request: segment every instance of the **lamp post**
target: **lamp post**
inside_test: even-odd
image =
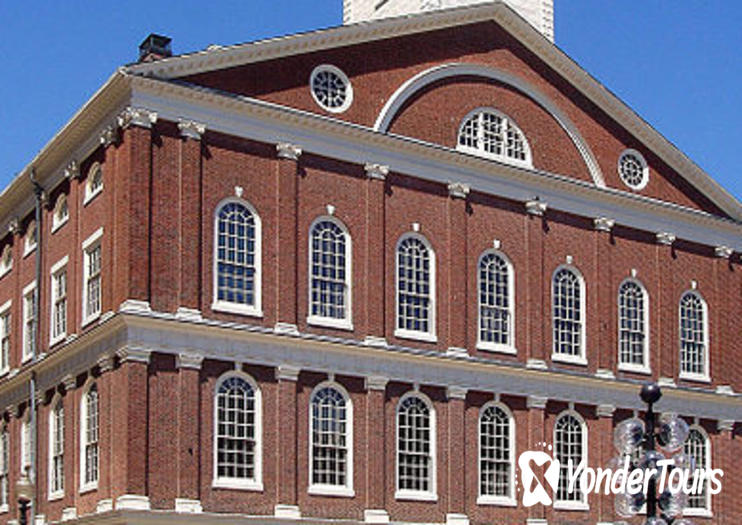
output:
[[[28,520],[27,515],[34,493],[34,484],[30,479],[27,472],[24,472],[16,483],[16,490],[19,506],[19,525],[28,525]]]
[[[642,469],[646,473],[651,470],[655,471],[646,484],[647,493],[630,494],[626,492],[616,496],[615,509],[618,515],[623,518],[631,518],[638,515],[646,504],[646,520],[643,525],[693,525],[693,521],[680,517],[687,502],[687,495],[680,491],[673,495],[668,489],[658,496],[656,472],[658,461],[665,459],[665,453],[671,455],[675,467],[689,467],[690,471],[694,470],[692,459],[681,451],[689,433],[689,428],[686,422],[675,415],[663,416],[658,423],[653,406],[662,398],[662,391],[656,383],[643,385],[639,396],[647,406],[643,421],[636,417],[619,423],[614,432],[614,444],[619,453],[618,457],[611,460],[611,466],[621,469],[626,457],[642,452],[641,456],[632,463],[632,467]],[[619,521],[614,525],[630,525],[624,521]],[[657,451],[657,444],[662,450]]]

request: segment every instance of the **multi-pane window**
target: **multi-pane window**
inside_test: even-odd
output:
[[[680,301],[680,369],[681,375],[704,378],[708,375],[707,366],[707,331],[706,308],[704,300],[696,292],[685,292]]]
[[[634,150],[625,150],[619,158],[618,167],[619,175],[624,183],[631,188],[635,190],[641,190],[647,185],[649,174],[648,167],[645,160],[641,154]]]
[[[27,227],[24,244],[24,255],[29,253],[36,248],[37,242],[37,226],[35,221],[31,221]]]
[[[570,268],[561,268],[554,274],[553,281],[553,349],[554,357],[578,361],[584,359],[583,341],[584,335],[584,309],[582,283],[580,277]]]
[[[2,255],[0,257],[0,277],[12,269],[13,258],[12,255],[12,249],[10,245],[6,244],[2,251]]]
[[[618,297],[619,327],[619,364],[629,368],[644,369],[649,367],[647,351],[647,332],[648,328],[647,319],[647,305],[646,293],[642,286],[633,281],[626,281],[620,285]]]
[[[83,488],[93,487],[97,485],[99,474],[99,398],[97,386],[94,382],[83,395],[81,417],[82,457],[82,480]]]
[[[260,306],[260,251],[259,247],[260,239],[259,218],[242,202],[230,201],[220,207],[217,212],[216,223],[215,282],[215,299],[217,304],[236,306],[251,311],[259,310]]]
[[[343,71],[334,66],[328,65],[319,65],[312,73],[310,79],[311,92],[314,99],[320,106],[326,110],[334,113],[338,113],[346,110],[352,102],[353,94],[352,87],[348,78]]]
[[[84,307],[83,319],[86,321],[94,318],[100,314],[101,310],[101,244],[97,243],[85,249],[84,254],[84,288],[83,309]]]
[[[315,223],[310,234],[310,317],[346,321],[350,321],[350,239],[344,230],[336,223],[330,220],[322,220]]]
[[[352,424],[350,418],[349,401],[341,391],[331,386],[325,386],[316,390],[311,400],[311,451],[310,468],[312,485],[347,488],[352,487],[352,466],[350,457]]]
[[[503,256],[495,253],[487,253],[481,257],[478,270],[479,296],[479,347],[509,347],[513,346],[512,333],[513,320],[512,315],[512,278],[510,265]]]
[[[435,438],[434,419],[431,408],[427,402],[417,395],[409,395],[400,401],[397,414],[397,488],[399,492],[428,493],[435,493]]]
[[[0,508],[7,509],[9,502],[9,463],[10,459],[9,440],[9,433],[7,427],[3,427],[0,433]]]
[[[397,250],[397,330],[403,333],[434,334],[434,254],[424,241],[417,237],[409,236],[404,238],[399,242]]]
[[[696,469],[710,469],[710,457],[708,439],[704,432],[696,428],[691,428],[687,439],[684,445],[684,452],[695,459]],[[691,511],[690,513],[710,510],[710,494],[708,490],[708,480],[704,477],[699,477],[693,473],[688,484],[697,487],[695,491],[689,495],[686,509]]]
[[[31,426],[27,416],[21,421],[20,436],[20,470],[21,474],[29,473],[27,474],[30,476],[34,475],[30,468],[31,466]]]
[[[25,361],[31,358],[36,348],[36,325],[37,321],[36,308],[36,287],[34,282],[25,289],[23,299],[23,337],[22,360]]]
[[[52,231],[56,231],[60,227],[68,220],[69,216],[69,210],[68,203],[66,195],[62,193],[57,199],[54,211],[52,223]]]
[[[499,405],[491,404],[484,407],[480,413],[479,426],[479,496],[483,499],[513,499],[514,445],[513,426],[512,417],[506,409]]]
[[[260,412],[259,399],[256,387],[243,377],[238,375],[230,375],[220,381],[217,387],[215,405],[215,483],[224,482],[246,487],[260,482],[260,461],[259,436]]]
[[[49,430],[50,434],[49,469],[49,489],[50,495],[61,494],[64,490],[64,411],[62,399],[58,401],[51,412]]]
[[[560,502],[582,504],[586,502],[578,480],[574,487],[573,491],[569,491],[568,473],[570,459],[572,463],[572,468],[576,469],[581,462],[586,459],[587,447],[585,436],[586,430],[583,421],[576,415],[569,413],[560,416],[556,421],[554,429],[554,445],[555,457],[560,463],[559,481],[556,493],[555,501]]]
[[[54,342],[62,338],[66,335],[67,327],[67,270],[63,268],[52,275],[52,288],[51,292],[52,298],[51,335],[51,341]]]
[[[530,165],[531,161],[530,149],[523,133],[508,117],[501,113],[492,109],[482,109],[469,114],[464,120],[460,128],[458,139],[458,149],[495,158],[502,161],[512,163]]]
[[[12,330],[10,305],[8,302],[8,306],[0,313],[0,374],[10,369],[10,356],[11,330]]]
[[[86,183],[84,203],[86,203],[93,199],[98,194],[103,190],[103,171],[99,163],[95,163],[90,169],[88,173],[87,184]]]

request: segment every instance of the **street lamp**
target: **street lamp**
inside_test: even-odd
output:
[[[685,421],[673,414],[662,416],[658,424],[654,410],[654,404],[658,402],[662,396],[662,391],[656,383],[643,385],[640,394],[641,399],[647,406],[642,422],[637,416],[622,422],[614,430],[614,444],[620,455],[610,461],[610,468],[622,468],[626,455],[633,457],[632,466],[646,471],[657,468],[657,462],[665,459],[666,454],[672,458],[674,467],[694,470],[694,459],[681,451],[689,433],[689,428]],[[645,505],[647,518],[643,525],[693,525],[693,521],[680,517],[687,502],[687,495],[680,491],[673,495],[668,489],[658,496],[656,476],[652,476],[647,485],[647,493],[628,494],[628,492],[616,495],[615,506],[616,513],[622,518],[631,518],[639,514]],[[619,521],[614,525],[630,525],[624,521]],[[655,448],[659,444],[661,451]]]
[[[16,483],[16,490],[19,506],[19,525],[28,525],[27,514],[29,507],[34,495],[34,484],[30,479],[27,472],[24,472]]]

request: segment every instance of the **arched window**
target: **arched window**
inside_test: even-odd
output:
[[[216,212],[214,270],[214,309],[251,315],[261,315],[261,240],[260,219],[253,209],[245,202],[233,199],[229,199],[218,207]]]
[[[103,189],[103,171],[101,166],[97,161],[89,168],[85,188],[84,205],[93,200]]]
[[[216,387],[214,414],[214,486],[262,490],[262,476],[261,463],[262,457],[261,440],[262,426],[260,391],[253,379],[243,373],[229,373],[219,380]]]
[[[310,493],[353,496],[353,490],[352,405],[346,392],[337,385],[325,383],[318,386],[312,394],[310,405],[311,451],[310,460]]]
[[[481,108],[472,112],[465,117],[459,129],[457,149],[467,152],[496,159],[507,163],[531,167],[532,163],[530,148],[524,134],[511,119],[499,111],[488,108]]]
[[[351,239],[345,227],[333,219],[323,218],[314,222],[310,230],[309,263],[309,322],[340,328],[351,328]]]
[[[514,352],[513,323],[514,296],[513,289],[513,275],[512,268],[508,260],[501,254],[494,252],[486,252],[480,257],[478,272],[479,304],[479,318],[478,349],[493,350]]]
[[[706,303],[698,293],[693,291],[687,291],[680,299],[680,375],[682,378],[708,380],[708,332]]]
[[[64,409],[61,397],[52,406],[49,417],[49,498],[61,497],[64,492]]]
[[[55,206],[52,219],[52,233],[58,229],[67,222],[69,215],[69,210],[67,198],[66,194],[62,193],[58,196]]]
[[[584,364],[586,361],[584,343],[585,338],[584,325],[585,316],[584,287],[582,278],[574,268],[562,267],[555,272],[552,280],[553,318],[553,354],[552,359]]]
[[[711,460],[710,441],[705,431],[697,426],[693,426],[690,430],[688,437],[684,445],[684,452],[695,459],[696,469],[705,469],[708,471],[711,467]],[[689,483],[695,490],[689,495],[688,502],[684,514],[689,515],[704,515],[710,513],[711,509],[711,495],[708,489],[708,478],[697,476],[693,474]]]
[[[633,280],[626,280],[620,285],[618,295],[619,367],[626,370],[648,372],[650,367],[648,351],[649,326],[648,319],[648,299],[646,291],[641,284]]]
[[[570,459],[575,470],[582,461],[587,462],[587,428],[583,418],[573,411],[568,411],[563,413],[556,419],[554,427],[554,447],[555,457],[560,463],[560,470],[558,487],[555,496],[555,506],[579,508],[586,506],[587,502],[585,496],[581,490],[579,480],[575,485],[574,490],[570,492],[568,477]]]
[[[512,415],[507,407],[499,403],[489,403],[480,410],[479,427],[479,494],[478,503],[504,503],[509,504],[514,502],[515,429]]]
[[[432,499],[436,498],[435,431],[435,415],[431,402],[419,394],[410,394],[403,397],[398,404],[397,417],[397,498]]]
[[[82,397],[81,412],[81,437],[80,441],[81,445],[81,490],[87,490],[97,487],[99,476],[99,398],[97,385],[93,382],[85,392]]]
[[[12,269],[13,259],[12,253],[12,249],[10,244],[6,244],[2,251],[2,255],[0,257],[0,277]]]
[[[402,237],[398,243],[396,252],[397,258],[397,320],[395,334],[400,337],[406,337],[435,342],[435,255],[428,242],[423,237],[411,234]]]
[[[35,220],[31,220],[28,224],[26,229],[26,233],[24,243],[24,257],[31,252],[36,248],[37,244],[37,226]]]
[[[9,436],[7,425],[4,425],[0,433],[0,511],[7,511],[9,506],[9,463],[10,459]]]

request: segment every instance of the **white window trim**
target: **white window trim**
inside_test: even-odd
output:
[[[25,258],[31,254],[37,247],[39,234],[38,230],[38,226],[34,219],[29,225],[26,229],[23,242],[24,246],[24,249],[22,257]],[[30,225],[33,224],[35,229],[35,234],[36,238],[32,243],[30,235]]]
[[[263,317],[262,302],[262,222],[260,216],[252,205],[244,199],[233,197],[228,197],[219,202],[214,211],[213,223],[212,256],[212,293],[213,301],[211,307],[213,311],[256,317]],[[253,216],[255,227],[255,304],[251,306],[224,301],[218,299],[218,239],[219,231],[218,227],[219,213],[224,206],[231,203],[236,203],[246,207]]]
[[[26,411],[20,419],[19,454],[20,452],[19,473],[23,475],[26,466],[30,466],[30,464],[24,464],[25,458],[28,455],[30,461],[30,451],[31,443],[30,444],[31,436],[28,408]],[[29,476],[32,480],[34,474],[33,469],[29,469]]]
[[[552,445],[555,459],[556,457],[556,445],[557,441],[556,436],[557,422],[564,416],[569,415],[575,418],[580,423],[581,427],[583,447],[583,460],[588,466],[589,456],[588,428],[584,418],[575,410],[570,408],[561,412],[555,417],[552,432]],[[553,498],[553,508],[556,510],[565,510],[586,511],[590,510],[588,494],[582,493],[582,501],[563,501],[557,499],[557,491],[554,491]]]
[[[308,442],[308,462],[309,482],[308,493],[312,495],[319,495],[343,497],[355,497],[353,478],[354,472],[354,438],[353,403],[347,390],[340,384],[334,381],[329,380],[320,383],[313,389],[309,398],[309,420],[308,433],[309,437]],[[316,484],[312,482],[313,476],[313,445],[312,438],[313,434],[311,405],[315,395],[320,390],[327,387],[335,389],[344,396],[346,404],[346,446],[348,450],[346,480],[345,486],[322,484]]]
[[[406,393],[398,400],[395,412],[395,500],[424,501],[438,501],[437,488],[437,426],[436,413],[434,405],[429,397],[421,392],[414,390]],[[399,489],[399,412],[402,404],[408,397],[416,397],[423,401],[428,407],[430,415],[430,431],[431,441],[430,445],[431,467],[431,477],[430,482],[431,490],[426,491],[403,489]]]
[[[103,235],[104,231],[103,227],[100,227],[82,242],[83,262],[82,300],[82,320],[81,325],[83,328],[100,317],[102,309],[102,303],[100,309],[96,314],[88,315],[87,308],[87,284],[89,276],[89,267],[87,259],[87,254],[99,245]],[[102,249],[101,249],[101,304],[102,300]]]
[[[516,355],[517,351],[515,344],[515,287],[514,268],[511,261],[508,256],[499,250],[492,249],[488,249],[481,254],[477,262],[476,273],[477,271],[477,339],[476,348],[479,350]],[[507,265],[508,273],[508,302],[509,306],[508,311],[510,319],[509,327],[511,344],[507,345],[482,341],[480,340],[481,334],[481,277],[480,266],[483,258],[490,254],[495,255],[503,259]]]
[[[48,473],[47,477],[48,483],[48,501],[54,501],[64,497],[64,488],[57,491],[52,491],[53,464],[54,452],[55,414],[55,409],[58,403],[63,403],[63,398],[57,393],[52,400],[50,407],[48,418],[48,431],[49,437],[48,460]],[[62,405],[63,415],[63,419],[66,419],[66,414],[64,411],[64,405]],[[63,476],[62,486],[65,487],[66,481]],[[63,448],[64,446],[64,432],[67,429],[63,428]]]
[[[12,249],[8,243],[0,254],[0,279],[12,271],[13,265]],[[6,250],[10,252],[11,258],[10,256],[10,261],[7,265],[4,263]]]
[[[325,111],[336,114],[345,112],[351,105],[354,97],[353,88],[349,78],[343,71],[334,65],[326,64],[321,64],[314,68],[310,75],[309,86],[311,95],[316,104]],[[328,71],[338,76],[345,82],[346,88],[346,98],[342,105],[334,108],[321,103],[314,91],[314,79],[322,71]]]
[[[477,469],[478,473],[477,484],[477,505],[492,505],[512,507],[518,506],[515,494],[516,476],[516,448],[517,444],[515,420],[512,412],[507,405],[499,401],[490,401],[481,407],[477,421],[477,434],[478,440],[477,449]],[[504,411],[508,417],[509,421],[510,451],[509,461],[511,469],[510,472],[510,494],[506,496],[483,495],[481,492],[481,464],[482,460],[481,451],[481,418],[485,411],[491,407],[495,407]]]
[[[33,293],[37,285],[35,280],[25,286],[22,292],[22,302],[21,306],[22,312],[22,336],[21,359],[21,363],[25,363],[31,360],[32,354],[26,355],[27,339],[27,334],[26,327],[28,319],[27,320],[26,298],[29,294]],[[36,308],[35,317],[35,323],[39,324],[39,315],[38,308]],[[36,331],[38,335],[38,330],[36,330]]]
[[[50,280],[51,284],[50,297],[49,339],[49,345],[50,347],[66,338],[67,330],[65,332],[54,337],[53,335],[54,329],[55,315],[56,292],[55,279],[59,273],[66,269],[70,257],[66,255],[52,266],[50,272]],[[69,282],[67,282],[67,297],[69,300]],[[67,314],[69,314],[69,301],[68,299]]]
[[[623,371],[642,374],[651,374],[650,350],[650,336],[651,332],[650,325],[650,298],[647,290],[643,283],[637,279],[633,278],[626,278],[618,286],[617,303],[618,312],[617,319],[617,353],[618,370]],[[643,293],[644,319],[644,332],[643,359],[644,365],[638,365],[630,363],[621,363],[621,349],[620,332],[621,328],[620,305],[620,291],[625,283],[631,283],[637,285]]]
[[[710,368],[710,348],[709,325],[709,317],[708,304],[702,295],[696,290],[686,290],[681,296],[678,302],[678,330],[679,372],[679,379],[703,383],[711,383]],[[681,306],[683,299],[688,295],[695,295],[701,302],[704,320],[703,324],[704,336],[704,374],[691,373],[682,371],[682,321]]]
[[[516,121],[501,111],[489,106],[483,106],[470,111],[461,121],[459,125],[456,137],[456,150],[476,156],[493,160],[506,164],[532,169],[533,164],[531,148],[526,136]],[[505,155],[497,155],[480,149],[462,145],[459,142],[462,130],[466,122],[473,116],[483,112],[487,112],[498,116],[504,120],[506,125],[510,123],[519,131],[523,139],[524,148],[526,155],[526,160],[522,160],[508,157]]]
[[[0,429],[0,440],[3,438],[2,434],[5,434],[4,446],[8,448],[8,451],[3,450],[3,443],[0,441],[0,454],[4,454],[8,456],[8,464],[5,465],[7,474],[6,475],[8,483],[6,496],[8,502],[0,506],[0,514],[9,512],[10,492],[11,488],[10,483],[11,476],[10,459],[10,432],[7,423]],[[2,461],[1,457],[0,461]]]
[[[262,393],[257,382],[247,373],[237,370],[232,370],[221,375],[217,380],[213,391],[212,416],[212,488],[217,488],[254,491],[264,491],[262,475],[263,430]],[[223,382],[233,377],[238,377],[246,381],[253,390],[255,398],[255,437],[256,441],[255,452],[255,477],[251,479],[217,477],[218,451],[218,437],[217,428],[218,406],[217,394]]]
[[[86,453],[85,455],[86,440],[85,435],[87,431],[87,396],[91,388],[95,383],[94,378],[89,378],[83,388],[80,400],[80,421],[79,434],[80,462],[79,481],[80,485],[79,490],[80,495],[98,489],[100,478],[100,392],[98,389],[98,412],[99,420],[98,455],[98,477],[95,482],[85,483],[86,461]]]
[[[407,232],[400,236],[396,244],[394,252],[395,268],[395,279],[394,283],[395,299],[394,336],[400,338],[433,343],[437,343],[436,326],[437,297],[436,282],[436,256],[432,245],[425,236],[412,232]],[[399,285],[399,259],[398,254],[401,243],[408,238],[413,238],[422,242],[427,249],[430,260],[430,281],[429,285],[430,295],[430,313],[428,321],[429,331],[421,331],[404,329],[398,328],[399,320],[398,314],[399,310],[399,298],[400,294]]]
[[[7,314],[11,315],[11,326],[13,321],[12,316],[13,315],[10,311],[12,304],[12,300],[10,299],[3,303],[0,307],[0,317],[1,317]],[[10,360],[11,356],[9,351],[8,360],[3,367],[0,361],[0,376],[3,376],[9,372],[10,368]],[[0,342],[5,335],[2,330],[2,326],[0,323]],[[11,338],[12,336],[12,328],[11,330]]]
[[[102,171],[103,168],[99,162],[95,162],[89,169],[86,179],[83,206],[87,206],[98,195],[102,192],[105,184],[105,175]],[[95,172],[96,169],[100,169],[102,174],[102,183],[100,187],[94,190],[91,190],[92,176]]]
[[[704,509],[686,507],[683,511],[683,516],[694,517],[700,517],[709,518],[713,517],[712,504],[712,496],[710,492],[708,484],[707,483],[706,498],[706,504]],[[711,468],[712,458],[711,441],[709,436],[704,428],[697,424],[690,425],[690,430],[696,430],[704,437],[705,443],[705,452],[706,460],[705,465],[702,466],[696,465],[696,468],[704,468],[708,472]]]
[[[57,199],[52,215],[52,222],[51,233],[53,234],[63,226],[69,221],[69,200],[65,193],[61,193]],[[59,208],[61,205],[62,199],[66,200],[68,208],[68,213],[64,218],[60,219],[59,216]]]
[[[574,265],[568,264],[561,264],[556,268],[552,274],[550,282],[550,307],[551,313],[550,317],[552,345],[552,361],[587,366],[586,341],[587,323],[586,310],[586,282],[581,272]],[[554,339],[554,277],[563,269],[571,271],[578,279],[580,287],[580,314],[581,324],[580,347],[580,354],[576,356],[562,354],[555,352],[556,341]]]
[[[619,157],[617,164],[617,170],[620,180],[628,187],[636,191],[641,191],[646,187],[649,181],[649,170],[648,165],[644,157],[641,153],[634,149],[629,148],[623,151]],[[629,184],[623,177],[621,170],[621,165],[624,158],[629,155],[633,156],[640,162],[642,169],[642,181],[637,185]]]
[[[308,264],[307,268],[308,294],[308,312],[307,323],[311,325],[353,331],[352,300],[352,287],[353,275],[352,252],[352,240],[348,229],[343,222],[331,216],[320,216],[313,221],[309,228],[308,245]],[[342,319],[320,316],[311,314],[312,296],[312,236],[315,226],[321,222],[331,222],[341,229],[345,236],[345,257],[346,263],[345,280],[346,294],[345,317]]]

